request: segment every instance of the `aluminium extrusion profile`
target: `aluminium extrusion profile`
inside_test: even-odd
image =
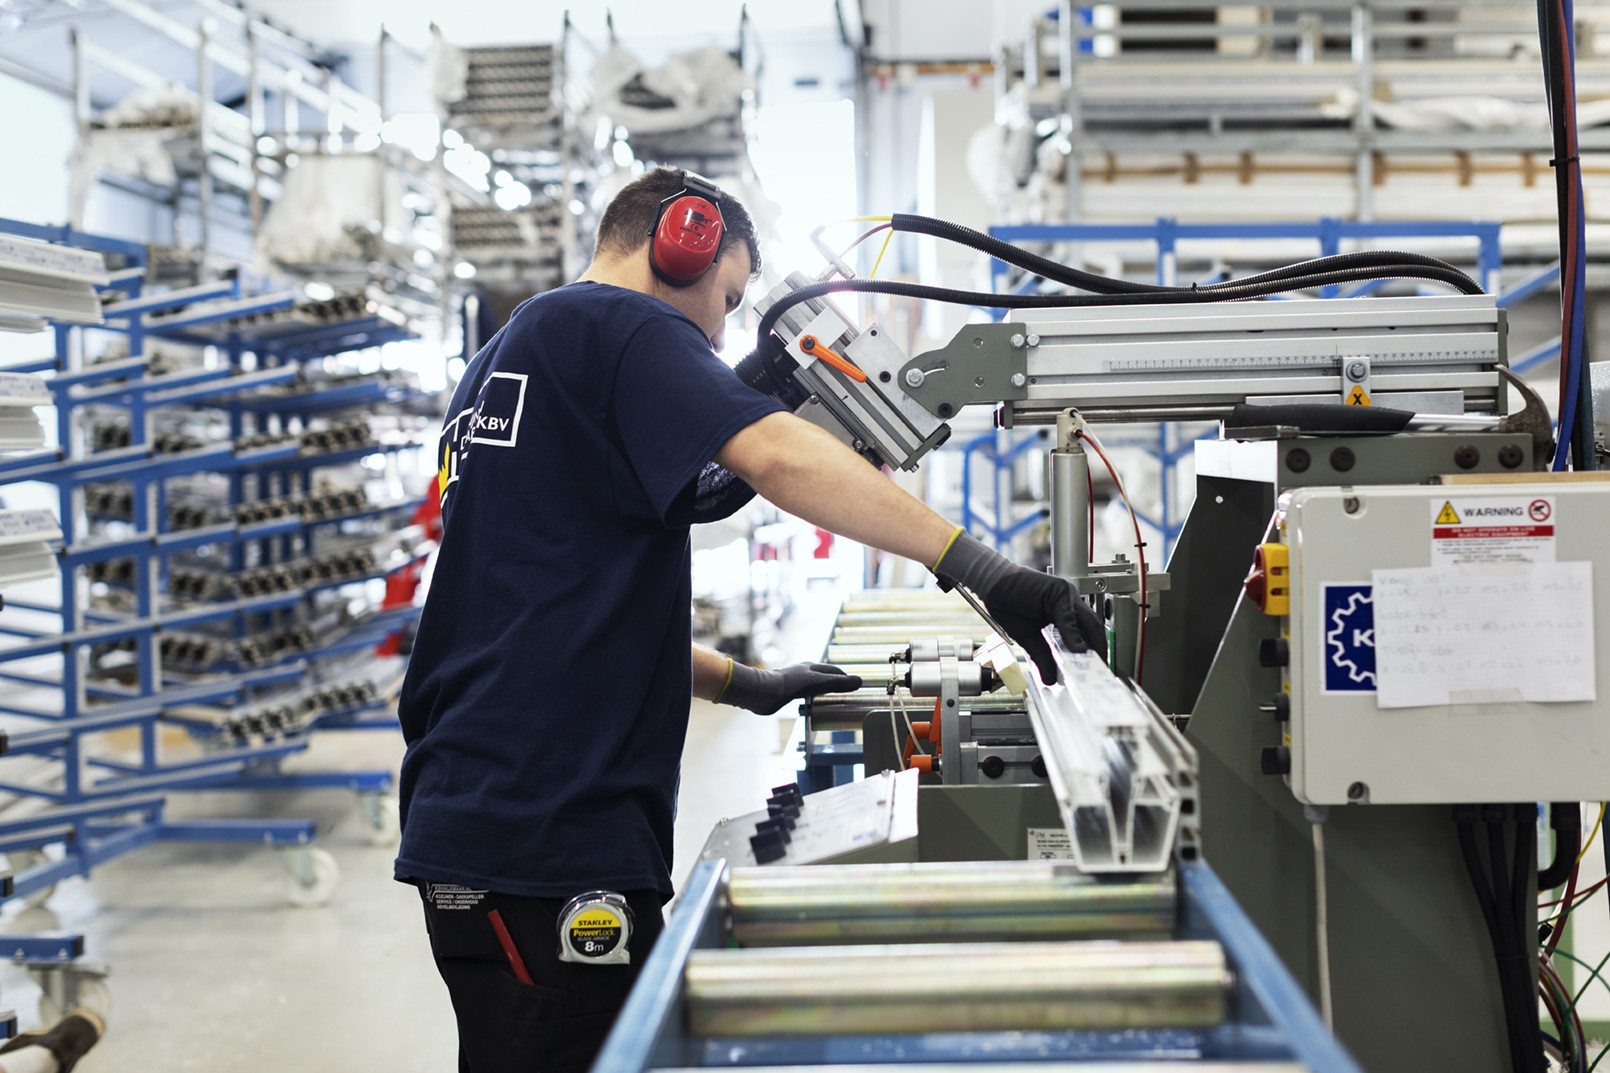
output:
[[[103,323],[100,297],[95,288],[111,284],[103,257],[98,253],[10,235],[0,235],[0,313],[8,330],[34,330],[25,326],[42,318],[58,323],[96,325]]]
[[[0,449],[15,449],[37,447],[44,445],[44,430],[33,407],[52,404],[54,400],[46,381],[34,373],[0,372]]]
[[[54,577],[59,574],[57,560],[50,545],[61,540],[62,534],[56,518],[49,510],[0,510],[0,585]]]
[[[1036,674],[1029,675],[1028,710],[1078,868],[1088,873],[1155,872],[1169,868],[1177,843],[1194,855],[1198,756],[1167,717],[1137,689],[1119,679],[1094,652],[1069,653],[1048,633],[1059,668],[1059,682],[1047,687]]]

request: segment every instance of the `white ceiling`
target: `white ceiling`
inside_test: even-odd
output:
[[[609,4],[587,0],[464,0],[450,5],[434,0],[255,0],[254,9],[310,39],[335,47],[371,42],[382,24],[403,43],[423,47],[429,40],[429,26],[433,20],[452,44],[471,45],[558,40],[566,9],[577,31],[600,45],[607,40],[606,11],[613,14],[616,36],[634,50],[657,51],[711,45],[735,47],[743,0],[609,0]],[[762,40],[778,40],[805,34],[838,36],[833,0],[753,0],[748,4],[751,21]]]

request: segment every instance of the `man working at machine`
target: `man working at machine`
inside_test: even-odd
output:
[[[599,225],[595,258],[579,282],[525,302],[471,363],[449,406],[439,459],[445,535],[398,709],[409,746],[402,772],[403,839],[394,874],[421,887],[434,956],[452,997],[460,1030],[460,1070],[582,1071],[591,1064],[661,926],[661,904],[669,898],[673,815],[690,695],[769,714],[794,699],[860,686],[831,666],[806,664],[768,672],[691,646],[689,525],[728,516],[756,493],[813,524],[931,566],[942,579],[968,586],[1031,656],[1048,682],[1058,673],[1041,628],[1054,624],[1067,648],[1105,647],[1101,624],[1070,582],[1013,565],[895,486],[838,440],[743,384],[713,352],[761,262],[753,223],[740,203],[697,176],[659,168],[631,183],[610,204]]]

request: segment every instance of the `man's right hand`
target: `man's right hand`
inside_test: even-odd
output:
[[[1058,681],[1057,664],[1041,631],[1046,624],[1057,627],[1063,646],[1071,652],[1093,651],[1107,659],[1106,626],[1080,596],[1077,587],[1069,580],[1019,566],[1002,557],[960,529],[932,569],[941,580],[964,585],[979,597],[989,614],[1030,655],[1046,685]]]

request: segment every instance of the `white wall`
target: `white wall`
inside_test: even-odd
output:
[[[924,103],[916,164],[917,190],[917,212],[983,231],[995,220],[994,207],[985,200],[969,176],[966,161],[968,142],[977,130],[994,122],[994,96],[992,86],[986,83],[976,88],[932,92]],[[924,283],[960,289],[988,289],[987,277],[978,274],[982,258],[970,247],[924,238],[917,241],[919,276]],[[948,340],[962,325],[977,317],[976,309],[930,303],[924,309],[924,330],[938,340]]]
[[[35,223],[60,224],[67,222],[68,200],[68,158],[76,136],[69,102],[40,88],[0,74],[0,145],[6,146],[6,161],[0,168],[0,217]],[[51,355],[54,341],[50,332],[22,335],[0,332],[0,366]]]
[[[988,57],[998,36],[997,24],[1014,4],[973,0],[862,0],[864,18],[873,29],[871,53],[882,60],[942,60]],[[1034,6],[1054,6],[1054,0],[1046,0]],[[1009,32],[1014,40],[1022,35],[1018,28]]]
[[[0,168],[0,216],[32,222],[66,223],[68,204],[68,161],[76,135],[69,101],[25,82],[0,74],[0,144],[6,146],[6,165]]]

